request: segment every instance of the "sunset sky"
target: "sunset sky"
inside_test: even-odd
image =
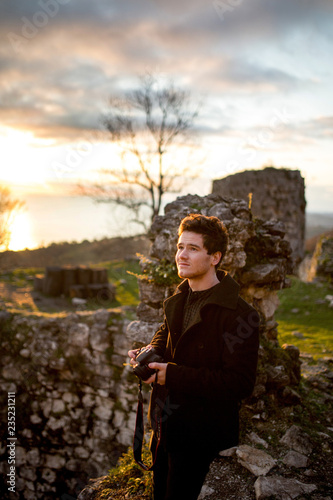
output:
[[[203,102],[195,128],[204,155],[203,180],[192,187],[201,195],[209,192],[212,179],[249,168],[259,168],[268,164],[300,170],[306,181],[308,210],[318,212],[333,212],[333,185],[332,150],[333,126],[333,2],[329,0],[171,0],[167,2],[160,0],[0,0],[0,145],[2,154],[0,181],[11,185],[14,194],[41,192],[51,195],[64,194],[77,179],[89,178],[92,172],[116,162],[113,146],[103,139],[101,119],[110,95],[136,88],[139,74],[152,72],[167,80],[171,77],[178,87],[191,91],[194,99]],[[56,165],[65,164],[74,153],[76,161],[60,172]]]

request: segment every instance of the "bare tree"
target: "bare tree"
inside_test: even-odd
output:
[[[11,227],[16,214],[23,208],[24,202],[12,198],[11,193],[9,188],[0,185],[0,248],[7,250],[10,242],[11,232]]]
[[[110,102],[110,109],[104,120],[104,125],[110,134],[111,140],[119,147],[120,166],[107,168],[100,171],[102,177],[100,181],[90,186],[84,185],[79,186],[81,194],[88,195],[101,202],[113,202],[130,210],[136,223],[147,225],[143,213],[143,207],[148,207],[151,221],[160,211],[163,197],[166,193],[179,193],[185,181],[196,176],[194,166],[186,163],[188,148],[193,151],[194,144],[189,142],[189,132],[199,111],[194,108],[189,92],[178,89],[171,83],[162,88],[155,77],[148,75],[141,79],[140,87],[135,91],[125,94],[124,98],[111,97]],[[179,164],[174,160],[180,157]]]

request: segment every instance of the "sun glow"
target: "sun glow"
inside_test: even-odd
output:
[[[10,241],[8,249],[15,251],[22,250],[28,248],[32,248],[36,247],[36,243],[32,237],[31,222],[29,215],[25,211],[16,215],[14,220],[11,226],[11,232]]]
[[[1,180],[7,184],[25,184],[29,185],[34,183],[39,184],[44,184],[46,180],[45,173],[45,167],[42,162],[42,153],[45,147],[49,145],[49,141],[36,139],[32,133],[28,131],[23,131],[2,127],[0,130],[0,145],[2,157],[6,159],[5,166],[1,171]]]

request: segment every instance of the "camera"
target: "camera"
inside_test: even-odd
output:
[[[155,370],[148,367],[148,364],[154,362],[163,362],[163,358],[157,354],[155,349],[151,346],[146,346],[141,349],[134,360],[138,363],[134,366],[133,370],[136,376],[142,380],[148,380],[155,372]]]

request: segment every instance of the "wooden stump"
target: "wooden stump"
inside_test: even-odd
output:
[[[77,278],[77,269],[72,267],[64,268],[63,269],[63,293],[68,296],[69,295],[71,286],[77,284],[78,279]]]
[[[108,278],[107,269],[103,268],[94,268],[92,269],[91,270],[91,283],[94,284],[104,284],[108,283]]]
[[[45,294],[52,296],[60,296],[63,292],[63,268],[54,266],[56,267],[46,267],[46,273],[44,283],[44,288],[43,290]]]
[[[115,286],[108,283],[108,273],[106,268],[90,268],[81,266],[77,267],[46,267],[45,277],[43,279],[40,275],[35,277],[34,288],[37,291],[42,291],[46,294],[53,296],[58,296],[63,294],[72,298],[99,298],[103,301],[108,300],[114,300],[115,296]]]
[[[90,268],[82,267],[78,267],[77,270],[77,284],[82,285],[87,285],[91,283],[91,270]]]

